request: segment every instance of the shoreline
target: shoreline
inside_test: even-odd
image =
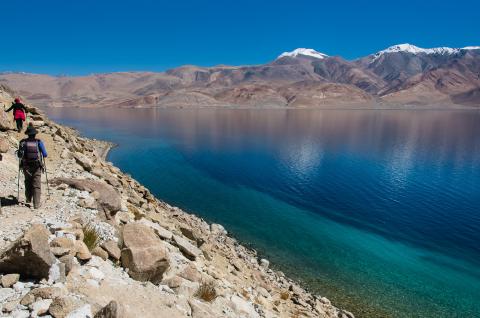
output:
[[[102,242],[116,241],[122,249],[122,258],[112,259],[110,254],[101,258],[86,252],[79,257],[88,257],[92,262],[77,262],[76,269],[64,274],[60,287],[82,299],[96,311],[105,306],[108,299],[100,295],[112,295],[130,314],[125,317],[156,318],[158,314],[174,317],[186,317],[201,309],[201,317],[300,317],[354,318],[354,314],[336,307],[326,298],[309,292],[281,272],[269,268],[269,261],[261,258],[255,250],[244,245],[228,234],[222,225],[207,222],[198,216],[184,211],[157,198],[136,180],[105,160],[114,143],[83,137],[77,130],[52,122],[42,112],[38,112],[40,118],[35,124],[49,152],[48,158],[50,193],[40,210],[32,210],[22,205],[2,208],[1,220],[4,227],[0,233],[3,253],[10,250],[8,242],[19,242],[23,234],[35,224],[45,226],[53,236],[79,224],[94,226]],[[160,281],[149,282],[132,272],[129,263],[123,260],[124,243],[126,239],[123,231],[124,227],[142,227],[149,231],[155,230],[157,248],[161,247],[164,252],[156,257],[169,257],[163,260],[169,263]],[[1,132],[8,139],[9,148],[1,168],[2,178],[13,180],[17,178],[17,170],[8,168],[17,165],[13,154],[18,136],[14,132]],[[217,295],[213,303],[200,303],[196,295],[201,285],[207,281],[214,283]],[[94,279],[103,282],[91,285],[92,280],[80,273],[93,266],[104,274],[96,273]],[[12,301],[19,301],[27,291],[12,292]],[[29,285],[28,290],[52,284],[48,282]],[[153,300],[146,302],[132,297],[132,291],[146,299]],[[15,269],[23,279],[23,267]],[[99,254],[106,253],[101,244]],[[89,189],[91,183],[97,190]],[[9,188],[8,182],[1,186]],[[123,285],[129,287],[128,291],[123,289]]]
[[[58,109],[129,109],[131,110],[136,109],[143,110],[147,109],[156,110],[187,110],[208,109],[243,110],[326,110],[368,110],[372,111],[377,110],[428,110],[449,111],[453,111],[457,110],[462,111],[480,111],[480,106],[470,106],[455,104],[411,105],[393,104],[395,105],[375,104],[365,104],[351,105],[334,104],[330,105],[313,106],[303,107],[281,106],[272,106],[228,105],[223,105],[201,106],[195,105],[157,106],[130,106],[130,107],[114,105],[96,106],[57,106],[45,105],[41,108]]]

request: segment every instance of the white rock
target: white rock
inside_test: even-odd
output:
[[[89,269],[89,274],[91,278],[97,281],[100,281],[104,279],[105,278],[105,274],[103,272],[96,268],[93,267]]]
[[[48,310],[50,306],[53,301],[52,299],[43,299],[38,301],[37,301],[30,305],[30,309],[32,310],[31,315],[31,317],[36,317],[45,314]]]
[[[15,291],[16,292],[20,292],[24,290],[25,288],[25,283],[21,282],[18,282],[16,283],[12,286]]]
[[[247,301],[236,295],[233,295],[230,300],[230,303],[232,308],[238,316],[245,317],[253,318],[255,317],[259,317],[258,313],[255,310],[252,303]]]
[[[30,316],[30,314],[28,310],[16,310],[12,312],[10,317],[15,318],[29,318]]]
[[[264,268],[264,269],[268,269],[270,264],[270,262],[269,261],[265,259],[261,259],[260,262],[260,266]]]
[[[14,289],[10,288],[0,288],[0,303],[2,303],[4,302],[14,295],[15,293]]]
[[[66,317],[67,318],[92,318],[93,316],[91,309],[91,306],[88,304],[85,305],[69,313]]]
[[[210,225],[210,229],[212,233],[212,234],[223,235],[227,235],[228,233],[222,225],[218,224],[212,224]]]

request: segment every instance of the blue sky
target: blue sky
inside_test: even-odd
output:
[[[0,49],[0,71],[24,71],[28,72],[72,75],[116,71],[143,70],[159,71],[185,64],[193,64],[207,66],[221,64],[235,65],[264,63],[272,60],[282,52],[299,47],[313,48],[329,55],[338,55],[351,59],[372,53],[398,43],[410,43],[422,47],[480,45],[480,1],[379,1],[375,0],[355,1],[334,0],[324,1],[293,0],[289,1],[240,1],[222,0],[200,1],[164,1],[142,0],[131,1],[95,0],[68,1],[46,0],[0,0],[2,15],[1,21],[2,45]]]

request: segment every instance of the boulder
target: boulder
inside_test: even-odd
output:
[[[96,209],[97,207],[96,200],[92,196],[88,196],[87,198],[79,200],[79,206],[82,207],[89,209]]]
[[[200,282],[202,279],[202,275],[193,263],[191,263],[181,271],[178,275],[178,276],[193,282]]]
[[[77,259],[84,261],[90,260],[92,257],[92,255],[89,250],[85,243],[82,241],[76,241],[75,244],[75,248],[76,254],[74,255],[78,258]]]
[[[109,256],[115,260],[119,260],[121,256],[121,251],[116,242],[112,240],[111,240],[104,242],[101,246],[108,254]]]
[[[123,236],[124,248],[121,253],[121,260],[123,267],[128,268],[130,276],[134,279],[141,281],[150,281],[155,284],[159,283],[162,280],[163,274],[169,266],[168,256],[164,244],[151,228],[143,224],[137,222],[124,225]]]
[[[63,159],[69,159],[73,158],[73,154],[67,149],[65,148],[62,152],[60,156]]]
[[[114,214],[121,210],[121,200],[120,196],[116,190],[111,186],[101,181],[95,180],[83,179],[57,178],[52,180],[52,184],[56,185],[64,183],[72,187],[82,191],[99,192],[96,199],[97,205],[97,209],[105,213],[106,219],[111,219]]]
[[[36,317],[46,314],[53,300],[51,299],[42,299],[35,302],[30,305],[31,313],[31,317]]]
[[[103,260],[107,260],[109,256],[109,255],[102,247],[98,246],[94,248],[91,253],[94,255],[99,257],[103,259]]]
[[[116,301],[112,301],[95,314],[94,318],[121,318],[125,317],[125,316],[122,311],[120,306]]]
[[[242,317],[249,317],[253,318],[256,317],[260,317],[258,313],[256,312],[252,303],[236,295],[233,295],[230,300],[230,306],[234,311],[237,316]]]
[[[8,288],[14,285],[19,280],[20,276],[19,274],[8,274],[1,277],[1,283],[4,288]]]
[[[0,304],[5,302],[10,298],[15,295],[15,293],[14,289],[10,288],[0,288]]]
[[[39,288],[33,289],[29,292],[21,299],[20,304],[26,306],[30,305],[31,304],[37,300],[37,298],[46,299],[54,299],[58,297],[65,296],[66,293],[65,290],[58,287],[43,287]]]
[[[168,240],[172,239],[173,235],[173,233],[164,228],[158,224],[153,222],[146,219],[141,219],[139,222],[148,226],[154,230],[154,231],[160,238]]]
[[[210,225],[210,227],[211,233],[217,235],[227,235],[227,232],[223,226],[219,224],[214,224],[216,223]]]
[[[180,230],[183,235],[187,238],[195,242],[198,247],[201,247],[205,241],[205,238],[203,234],[197,229],[193,229],[192,227],[184,225],[180,227]]]
[[[55,253],[63,253],[63,251],[67,251],[66,255],[67,254],[71,254],[74,255],[75,251],[75,241],[71,239],[66,236],[61,236],[63,237],[57,237],[55,238],[50,242],[51,250],[54,254],[58,256],[62,256],[63,255],[58,255]]]
[[[81,307],[76,309],[68,314],[66,317],[67,318],[90,318],[93,316],[90,304],[86,304]]]
[[[70,249],[59,247],[50,247],[51,251],[56,257],[60,257],[66,255],[70,253]]]
[[[75,258],[75,257],[69,254],[59,258],[59,261],[65,264],[65,270],[66,276],[72,270],[74,266],[78,264],[78,262]]]
[[[215,317],[215,315],[212,311],[212,306],[204,302],[194,299],[189,299],[188,302],[190,306],[192,311],[192,315],[190,315],[194,318]]]
[[[270,262],[269,261],[265,259],[261,259],[260,262],[260,266],[265,269],[265,270],[269,268],[270,264]]]
[[[93,168],[94,164],[92,160],[86,156],[81,153],[77,152],[73,154],[73,158],[74,157],[76,162],[87,171],[91,171]]]
[[[8,142],[4,139],[0,139],[0,153],[7,153],[10,148],[10,146]]]
[[[50,250],[48,241],[50,233],[43,225],[37,224],[31,227],[25,234],[24,236],[11,244],[7,249],[0,253],[0,272],[7,273],[17,273],[25,277],[29,277],[41,279],[44,278],[48,278],[50,268],[55,261],[55,257]]]
[[[56,318],[64,318],[71,312],[83,306],[85,304],[78,299],[70,296],[64,296],[62,297],[58,297],[54,299],[50,306],[49,311],[50,315]]]
[[[186,239],[176,235],[175,236],[174,234],[173,239],[175,243],[179,248],[182,253],[188,258],[192,260],[195,260],[197,256],[201,254],[201,250],[192,244]]]
[[[4,111],[0,111],[0,130],[3,131],[14,129],[13,118],[11,114],[12,113],[5,113]]]

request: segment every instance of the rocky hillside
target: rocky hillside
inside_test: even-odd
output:
[[[82,138],[73,130],[56,124],[35,108],[30,106],[29,121],[37,127],[49,153],[46,163],[49,181],[49,195],[44,181],[43,186],[43,206],[35,211],[24,203],[23,187],[20,183],[20,203],[16,203],[18,162],[14,152],[22,135],[12,130],[7,117],[0,120],[0,150],[4,158],[0,163],[0,189],[2,206],[0,216],[0,317],[52,317],[56,318],[101,317],[203,317],[354,317],[351,313],[333,307],[328,299],[309,293],[279,272],[271,269],[267,260],[258,258],[255,252],[240,245],[220,224],[209,224],[203,220],[157,199],[145,187],[103,159],[110,145],[104,142]],[[0,89],[0,101],[9,104],[13,98],[5,89]]]
[[[328,56],[310,49],[299,49],[281,54],[277,59],[264,65],[244,66],[220,66],[210,67],[182,66],[162,73],[142,72],[98,74],[78,77],[41,75],[21,73],[0,73],[0,82],[9,85],[38,106],[71,107],[204,107],[212,106],[273,107],[329,107],[356,106],[373,107],[380,105],[385,107],[404,105],[412,106],[439,105],[470,107],[479,107],[480,73],[480,47],[423,49],[409,44],[401,44],[350,62],[338,56]]]

